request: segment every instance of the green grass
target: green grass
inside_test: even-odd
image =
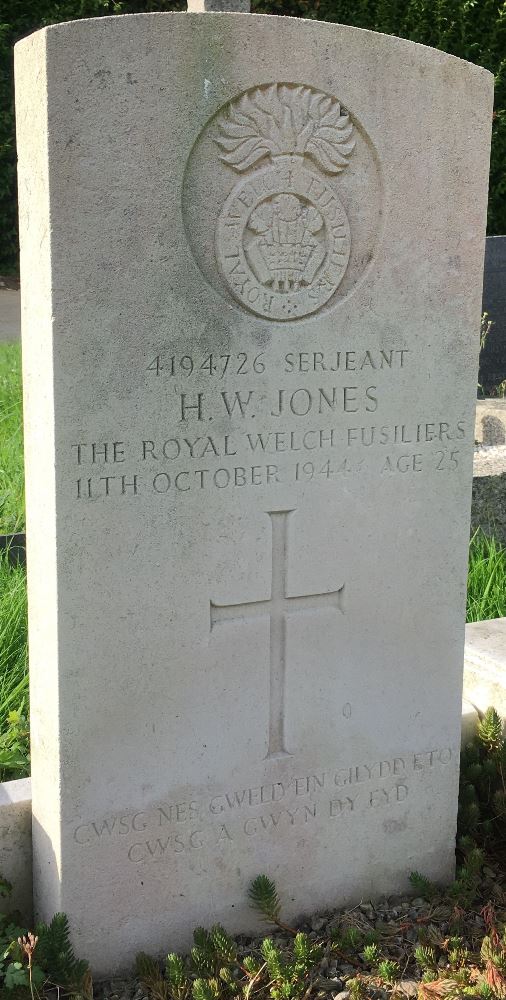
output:
[[[24,480],[23,457],[22,421],[21,364],[21,353],[19,344],[2,344],[0,348],[0,533],[11,533],[22,530],[24,526]]]
[[[29,773],[27,716],[28,708],[27,616],[26,577],[24,568],[10,566],[5,555],[0,553],[0,780],[25,776]]]
[[[4,554],[0,553],[0,779],[21,777],[29,773],[27,716],[28,706],[27,620],[26,576],[23,568],[10,566]],[[0,349],[0,533],[11,533],[24,529],[24,482],[22,424],[21,353],[19,344],[1,344]]]
[[[478,529],[471,539],[469,551],[469,564],[467,594],[467,621],[472,622],[506,616],[506,549],[499,544],[494,538],[490,538]]]

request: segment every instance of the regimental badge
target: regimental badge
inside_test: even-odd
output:
[[[308,86],[276,83],[251,89],[229,104],[217,119],[219,156],[225,165],[242,176],[228,195],[218,219],[216,234],[216,254],[221,273],[236,300],[254,313],[275,320],[295,319],[313,313],[332,297],[343,277],[349,261],[351,245],[350,227],[344,206],[330,178],[340,174],[347,166],[355,145],[352,122],[337,100]]]

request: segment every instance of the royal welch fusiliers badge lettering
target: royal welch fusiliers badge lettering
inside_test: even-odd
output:
[[[379,153],[356,110],[344,107],[338,95],[306,83],[281,82],[260,83],[238,92],[230,91],[226,103],[214,102],[211,84],[204,93],[202,113],[203,126],[194,138],[186,159],[181,191],[182,220],[190,250],[208,283],[236,313],[237,322],[255,319],[282,326],[298,321],[323,320],[352,294],[373,267],[382,231],[384,190]],[[225,79],[215,85],[220,94],[230,86]],[[201,288],[194,304],[199,308],[203,292]]]
[[[355,145],[353,124],[336,99],[304,85],[274,83],[252,89],[230,103],[217,119],[219,135],[215,140],[221,161],[242,176],[228,195],[218,219],[216,230],[216,254],[221,273],[236,300],[258,315],[279,320],[295,319],[315,312],[335,293],[346,271],[351,249],[350,226],[344,206],[328,177],[338,175],[347,167]]]

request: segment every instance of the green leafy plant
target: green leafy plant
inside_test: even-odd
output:
[[[489,314],[485,312],[481,315],[480,330],[480,352],[485,350],[490,331],[493,325],[493,321],[489,319]],[[478,383],[478,394],[479,398],[484,398],[487,394],[484,387],[481,383]],[[481,364],[481,353],[480,355],[480,366]]]
[[[0,918],[0,986],[3,982],[4,987],[10,990],[23,987],[28,990],[30,986],[30,973],[21,944],[26,929],[18,926],[15,920],[1,913]],[[41,979],[36,973],[34,978],[32,970],[32,979]]]
[[[198,978],[193,982],[192,993],[194,1000],[217,1000],[220,996],[220,984],[216,978],[212,978],[206,979]]]
[[[448,962],[451,969],[455,971],[461,969],[468,962],[470,957],[468,949],[464,945],[461,937],[452,936],[446,940],[444,947],[448,957]]]
[[[397,962],[387,959],[383,959],[378,964],[378,974],[383,981],[388,984],[391,985],[400,977],[400,968]]]
[[[154,1000],[168,1000],[169,992],[172,992],[169,971],[169,966],[170,960],[173,956],[167,956],[166,978],[163,976],[160,964],[152,957],[144,953],[139,953],[136,958],[135,971],[137,977],[144,988]],[[179,960],[179,955],[174,957]]]
[[[484,853],[480,848],[473,846],[468,846],[465,841],[461,841],[460,845],[463,861],[457,871],[457,876],[453,884],[449,887],[448,893],[461,908],[471,906],[475,899],[481,880],[481,872],[485,858]]]
[[[0,732],[0,771],[7,774],[18,775],[27,774],[29,770],[29,730],[27,718],[21,710],[14,710],[8,713],[4,732]]]
[[[88,963],[84,960],[78,959],[75,955],[70,940],[70,930],[67,916],[62,913],[56,913],[49,924],[43,923],[36,924],[36,966],[41,969],[48,981],[73,993],[88,996],[91,991],[91,980]]]
[[[278,924],[281,905],[274,882],[265,875],[258,875],[251,883],[248,891],[248,895],[252,905],[266,920]]]
[[[486,752],[494,759],[500,759],[504,749],[505,742],[503,738],[503,724],[501,719],[495,708],[489,707],[478,725],[478,737]]]
[[[173,953],[169,953],[166,959],[165,970],[167,983],[170,989],[170,993],[174,1000],[186,1000],[188,992],[188,981],[184,966],[184,962],[180,955]],[[165,1000],[161,996],[159,1000]]]
[[[62,913],[55,915],[49,924],[40,922],[33,933],[18,925],[16,919],[6,914],[0,914],[0,990],[29,992],[34,1000],[42,987],[53,988],[88,1000],[92,1000],[92,983],[88,963],[75,957],[70,941],[68,918]],[[4,879],[0,878],[1,894],[9,897],[12,886]]]
[[[248,1000],[253,990],[263,990],[274,1000],[300,1000],[307,991],[313,971],[322,958],[322,948],[302,932],[293,932],[293,941],[290,949],[283,949],[269,936],[260,943],[259,955],[248,955],[238,958],[237,944],[220,924],[216,924],[209,930],[199,927],[194,930],[194,943],[186,963],[182,957],[174,953],[168,954],[164,972],[159,963],[143,953],[137,957],[136,968],[137,976],[154,1000],[185,1000],[191,994],[193,1000],[226,1000],[237,997]],[[280,919],[281,903],[274,883],[264,874],[252,881],[249,890],[249,897],[252,904],[264,917],[279,926],[285,927]]]
[[[372,965],[376,965],[380,961],[381,955],[380,951],[376,943],[370,945],[366,945],[363,950],[363,960],[368,964]]]
[[[480,956],[485,967],[485,973],[486,983],[497,997],[506,997],[506,927],[498,928],[494,907],[489,903],[481,912],[488,932],[483,939],[480,952]]]
[[[466,856],[468,864],[476,866],[480,861],[480,856],[472,854],[474,844],[489,844],[498,836],[502,835],[506,814],[506,741],[503,735],[502,721],[494,708],[489,707],[481,720],[475,737],[465,748],[461,756],[461,769],[459,803],[459,834],[461,838],[459,845]]]
[[[363,1000],[367,995],[366,985],[360,974],[347,980],[347,987],[349,992],[350,1000]]]
[[[417,895],[427,900],[431,900],[438,894],[438,890],[434,883],[417,871],[412,871],[409,876],[409,882]]]
[[[261,951],[270,981],[270,994],[273,1000],[290,1000],[301,997],[305,994],[312,969],[320,960],[322,953],[321,947],[312,943],[305,933],[297,933],[293,945],[293,957],[288,960],[284,958],[281,949],[269,938],[264,939],[261,946]]]
[[[429,946],[420,944],[414,950],[414,957],[416,961],[423,973],[434,972],[437,968],[437,958],[434,948]]]
[[[377,944],[375,943],[370,945],[365,946],[362,954],[363,960],[366,964],[371,966],[377,973],[378,977],[388,985],[392,985],[400,976],[400,968],[398,963],[383,956]]]
[[[486,312],[484,312],[481,317],[480,328],[480,348],[482,351],[485,347],[491,329],[493,325],[493,321],[489,319],[489,314]]]
[[[364,934],[355,926],[342,926],[341,924],[331,930],[332,939],[336,947],[342,952],[349,952],[347,951],[357,952],[364,944]]]

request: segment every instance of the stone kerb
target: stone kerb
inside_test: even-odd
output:
[[[32,858],[32,813],[31,782],[29,778],[0,783],[0,876],[12,884],[12,894],[7,897],[0,897],[0,912],[18,911],[28,927],[32,925],[33,911]]]
[[[466,635],[464,679],[464,697],[482,713],[490,706],[494,706],[506,723],[506,617],[466,624]]]

